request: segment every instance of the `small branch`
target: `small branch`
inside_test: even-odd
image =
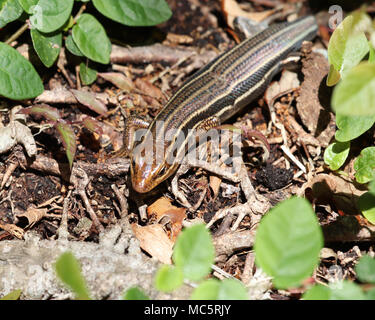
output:
[[[80,8],[78,12],[74,18],[73,18],[76,23],[77,20],[80,16],[86,9],[86,4],[83,4]]]
[[[20,37],[29,27],[29,24],[26,22],[23,26],[16,31],[5,43],[9,45],[14,41]]]

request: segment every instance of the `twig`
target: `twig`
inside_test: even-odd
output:
[[[77,20],[80,16],[86,9],[86,4],[82,4],[82,5],[79,10],[78,12],[73,19],[76,23]]]
[[[14,41],[20,37],[29,27],[29,25],[27,21],[23,26],[16,31],[5,43],[9,45]]]
[[[64,200],[63,207],[63,212],[61,218],[61,222],[59,227],[57,231],[58,237],[59,240],[63,241],[67,241],[68,239],[69,234],[68,229],[68,214],[69,204],[71,192],[70,190]]]

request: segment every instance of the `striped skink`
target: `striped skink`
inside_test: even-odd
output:
[[[176,138],[182,131],[188,139],[189,129],[202,128],[208,129],[214,127],[228,119],[263,92],[275,74],[281,70],[282,62],[290,53],[299,49],[303,41],[313,39],[317,32],[318,27],[314,16],[307,16],[294,21],[275,24],[240,43],[230,50],[217,57],[187,80],[168,102],[150,125],[140,120],[134,119],[127,121],[124,137],[125,146],[131,157],[131,179],[133,187],[137,192],[144,193],[149,191],[173,174],[178,169],[177,161],[169,164],[166,160],[172,153],[176,154],[185,153],[186,141],[180,141]],[[152,138],[154,150],[157,143],[165,144],[162,156],[152,161],[146,161],[145,152],[150,146],[144,143],[151,141],[147,138]],[[146,133],[141,141],[132,145],[131,140],[135,130],[141,128],[147,129]],[[172,137],[158,136],[157,123],[162,123],[164,132],[173,132]]]

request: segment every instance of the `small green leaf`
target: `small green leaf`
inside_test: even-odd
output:
[[[356,284],[352,282],[346,281],[336,282],[331,284],[327,287],[322,285],[316,285],[309,289],[303,296],[303,300],[362,300],[367,299],[360,287]]]
[[[246,289],[243,284],[239,281],[234,279],[227,279],[220,281],[213,279],[209,279],[200,284],[194,291],[190,299],[193,300],[248,300],[248,295]]]
[[[87,288],[86,282],[81,273],[80,264],[71,252],[66,252],[61,254],[55,264],[55,269],[57,275],[63,283],[69,287],[75,294],[77,299],[82,300],[90,300],[89,294]]]
[[[83,84],[85,85],[89,85],[93,83],[97,78],[97,72],[96,70],[89,67],[87,63],[83,63],[83,61],[80,65],[80,78]]]
[[[181,268],[169,265],[163,265],[158,271],[156,275],[155,282],[155,286],[157,290],[165,292],[171,292],[176,289],[180,287],[183,283],[184,276]]]
[[[349,71],[346,76],[335,88],[332,97],[332,108],[337,112],[343,115],[375,115],[375,95],[373,94],[375,90],[375,64],[367,62],[364,62]]]
[[[38,74],[30,62],[23,57],[17,50],[4,43],[0,42],[0,95],[15,100],[21,100],[33,98],[41,94],[44,90],[43,84]]]
[[[32,14],[33,12],[33,7],[40,1],[38,0],[18,0],[19,3],[22,7],[27,13]]]
[[[33,27],[44,33],[50,33],[56,31],[66,23],[70,16],[73,8],[74,0],[39,0],[38,4],[32,8],[32,14],[30,17],[30,21]]]
[[[97,19],[93,16],[89,14],[82,14],[78,19],[76,24],[73,28],[73,38],[75,43],[79,49],[85,56],[94,61],[99,63],[106,64],[110,63],[111,44],[109,39],[103,27]]]
[[[354,164],[354,168],[356,171],[355,175],[356,179],[359,183],[366,183],[374,179],[375,179],[375,147],[369,147],[362,150],[359,157],[355,160]]]
[[[363,283],[368,283],[375,284],[375,259],[367,255],[366,255],[362,257],[361,258],[355,267],[355,269],[358,279]]]
[[[68,50],[74,55],[79,56],[84,56],[82,52],[79,49],[75,43],[72,36],[70,34],[65,40],[65,45]]]
[[[336,131],[335,137],[337,141],[344,142],[352,140],[358,137],[367,131],[372,127],[375,122],[375,114],[370,116],[343,115],[339,113],[336,113],[336,124],[339,130]]]
[[[21,16],[23,12],[23,8],[20,5],[17,0],[0,0],[0,28],[2,28],[9,23],[16,20]]]
[[[171,17],[172,13],[168,5],[165,0],[136,0],[138,1],[130,0],[93,0],[93,3],[97,10],[107,17],[120,23],[131,26],[151,26],[159,24],[167,20]]]
[[[314,286],[310,288],[304,293],[302,298],[305,300],[330,300],[331,291],[329,287],[321,285],[314,285]]]
[[[182,268],[183,272],[185,278],[193,281],[197,281],[209,274],[214,260],[215,253],[210,233],[203,224],[198,224],[184,230],[179,236],[176,241],[173,253],[173,260],[176,266]]]
[[[149,297],[141,290],[137,287],[134,287],[127,290],[123,297],[124,300],[149,300]]]
[[[41,60],[46,67],[51,67],[59,56],[60,51],[62,44],[62,33],[60,32],[49,34],[44,34],[35,29],[31,29],[31,36],[34,48],[38,55]]]
[[[334,283],[334,284],[330,286],[331,292],[330,300],[365,300],[366,298],[363,292],[359,286],[353,282],[347,281],[343,281],[339,283]]]
[[[351,15],[345,18],[335,30],[332,35],[328,47],[328,55],[329,61],[334,67],[336,71],[340,72],[342,77],[348,69],[349,70],[358,64],[369,51],[368,41],[361,27],[360,19],[354,17]]]
[[[302,281],[311,275],[318,263],[320,250],[323,246],[323,238],[321,229],[316,216],[309,202],[303,198],[293,197],[279,204],[269,211],[262,219],[257,231],[255,246],[256,262],[268,275],[272,276],[275,287],[280,288],[288,288],[300,285]]]
[[[329,145],[326,149],[324,153],[324,161],[328,166],[329,164],[330,169],[334,171],[339,169],[345,162],[349,153],[350,149],[350,143],[349,141],[347,142],[335,142]]]
[[[0,299],[1,300],[9,300],[7,301],[13,300],[17,300],[19,299],[22,292],[21,290],[15,290],[6,295],[1,298]]]
[[[73,128],[63,120],[61,120],[55,124],[57,130],[60,136],[62,142],[64,146],[68,160],[71,169],[73,167],[72,166],[76,151],[76,137]]]
[[[75,22],[75,21],[72,15],[71,15],[65,24],[63,25],[62,29],[65,33],[66,32],[72,28],[74,26]]]
[[[370,223],[375,224],[375,195],[369,192],[362,194],[358,199],[358,206],[363,215]]]
[[[332,86],[336,85],[339,81],[341,77],[340,72],[336,70],[332,64],[331,63],[330,67],[326,82],[327,87],[328,86]]]

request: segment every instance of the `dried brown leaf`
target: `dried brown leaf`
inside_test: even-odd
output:
[[[134,87],[133,81],[124,75],[125,74],[113,72],[108,72],[110,73],[98,73],[98,77],[99,76],[115,85],[117,87],[127,92],[131,92]]]
[[[224,13],[227,23],[232,29],[234,29],[233,20],[237,17],[243,17],[248,18],[255,21],[260,22],[272,14],[276,10],[268,10],[260,12],[247,12],[243,10],[242,10],[238,3],[234,0],[222,0],[221,3],[222,8],[222,12]]]
[[[141,248],[153,257],[157,259],[161,262],[167,264],[172,264],[171,258],[173,250],[173,242],[170,240],[160,224],[155,224],[142,227],[136,224],[132,224],[132,228],[136,238],[139,240]]]
[[[135,80],[135,84],[138,89],[148,95],[160,101],[161,99],[162,101],[164,97],[162,92],[160,89],[149,82],[140,78],[138,78]]]
[[[329,64],[326,58],[319,53],[312,51],[311,43],[305,43],[302,47],[303,58],[301,63],[303,64],[302,71],[304,75],[304,80],[301,85],[300,93],[297,99],[297,103],[296,107],[301,120],[312,135],[317,138],[323,147],[327,147],[335,133],[335,123],[334,116],[330,109],[331,88],[326,87],[325,82],[325,78],[329,71]]]
[[[79,102],[97,113],[102,115],[107,114],[108,110],[105,104],[98,100],[94,94],[90,92],[80,90],[76,90],[72,89],[70,90]]]
[[[162,197],[156,201],[151,205],[147,209],[148,217],[155,216],[157,222],[164,225],[170,223],[171,225],[172,236],[172,240],[174,241],[182,228],[182,223],[186,216],[186,208],[179,208],[171,204],[170,200],[165,197]]]
[[[264,96],[268,105],[272,105],[275,99],[276,99],[282,95],[292,91],[300,87],[300,82],[296,73],[286,70],[282,72],[282,75],[279,81],[275,81],[270,84],[266,91]]]
[[[356,183],[350,179],[345,177],[332,174],[322,174],[317,175],[304,185],[300,192],[302,197],[306,195],[312,202],[319,204],[328,204],[333,205],[336,209],[341,211],[346,214],[357,214],[360,212],[357,206],[357,199],[366,192],[366,188],[362,185]]]

